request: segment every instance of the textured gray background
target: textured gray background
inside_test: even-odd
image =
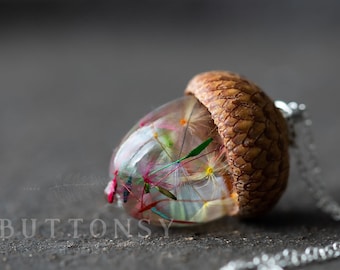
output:
[[[181,95],[188,80],[196,73],[213,69],[225,69],[241,73],[257,83],[274,99],[293,100],[306,103],[314,122],[314,131],[325,182],[330,193],[339,200],[339,135],[339,88],[340,32],[339,1],[171,1],[162,3],[155,1],[118,2],[109,5],[104,1],[51,1],[48,5],[33,1],[0,1],[0,218],[10,218],[16,233],[8,239],[0,239],[0,269],[55,269],[65,267],[76,269],[190,269],[216,269],[232,259],[249,258],[261,252],[276,252],[286,247],[301,249],[309,245],[324,245],[340,239],[339,225],[317,210],[305,186],[300,181],[293,164],[289,188],[276,208],[266,217],[251,222],[225,218],[214,223],[190,229],[171,229],[167,239],[161,228],[152,228],[152,235],[145,239],[138,236],[137,222],[131,222],[131,238],[127,238],[119,230],[115,239],[114,217],[125,224],[128,217],[120,210],[106,204],[102,191],[107,181],[108,165],[112,150],[128,130],[141,116],[160,105]],[[38,219],[37,234],[28,240],[22,234],[21,218]],[[90,235],[90,222],[96,218],[104,220],[108,226],[106,234],[98,239]],[[83,218],[84,222],[79,229],[80,237],[74,240],[72,226],[66,221],[70,218]],[[56,237],[51,239],[49,225],[43,221],[47,218],[57,218],[62,221],[55,228]],[[314,264],[307,269],[339,269],[340,261],[333,261],[323,265]]]

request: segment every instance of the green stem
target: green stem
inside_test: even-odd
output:
[[[150,173],[150,175],[154,174],[171,166],[175,164],[178,164],[184,160],[190,158],[190,157],[194,157],[200,154],[204,149],[208,147],[208,146],[213,140],[212,138],[208,138],[208,139],[199,145],[191,151],[185,156],[175,161],[168,164],[163,167],[156,170]]]
[[[189,159],[187,158],[198,156],[202,151],[208,147],[208,146],[213,140],[212,138],[208,138],[208,139],[199,145],[191,151],[185,156],[169,164],[165,165],[165,166],[154,171],[149,174],[150,175],[154,174],[171,166],[175,164],[178,164],[184,160]],[[159,192],[168,197],[174,200],[177,200],[176,196],[168,190],[159,186],[154,186]],[[145,193],[149,193],[150,191],[150,185],[149,183],[145,183],[144,187]]]

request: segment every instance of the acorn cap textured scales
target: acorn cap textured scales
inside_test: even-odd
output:
[[[239,211],[237,215],[243,217],[249,217],[258,215],[268,211],[276,204],[286,187],[289,173],[289,140],[287,124],[280,111],[275,106],[273,102],[258,86],[237,74],[224,71],[212,71],[196,75],[188,84],[185,93],[194,95],[209,111],[221,137],[227,152],[227,161],[230,167],[230,172],[232,180],[233,192],[238,194]]]

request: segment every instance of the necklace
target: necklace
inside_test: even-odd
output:
[[[291,139],[294,141],[292,148],[292,152],[295,157],[300,176],[305,183],[312,195],[318,208],[336,221],[340,221],[340,205],[326,192],[321,180],[321,171],[316,153],[316,149],[311,128],[312,122],[307,113],[305,105],[294,102],[286,103],[282,101],[276,101],[275,104],[281,111],[289,125]],[[254,257],[250,261],[240,260],[231,261],[219,270],[239,270],[244,269],[273,270],[278,270],[303,266],[315,262],[323,262],[335,259],[340,257],[340,242],[336,241],[322,247],[310,246],[301,251],[293,249],[285,249],[275,254],[270,254],[264,253]]]
[[[115,202],[122,206],[132,216],[141,220],[146,220],[156,225],[164,221],[174,226],[190,226],[212,221],[224,216],[253,217],[269,211],[279,199],[286,187],[289,174],[289,151],[295,159],[300,176],[310,190],[318,208],[336,221],[340,221],[340,205],[330,197],[322,183],[321,172],[316,153],[311,127],[312,122],[307,113],[305,105],[294,102],[273,101],[256,85],[240,75],[224,71],[211,71],[196,75],[187,85],[185,92],[188,96],[167,103],[144,117],[131,129],[113,154],[110,164],[111,179],[105,190],[109,203]],[[340,257],[340,242],[335,242],[323,247],[308,247],[303,251],[288,248],[276,254],[264,254],[253,257],[250,261],[240,260],[231,261],[220,269],[226,270],[253,269],[263,270],[268,269],[276,270],[300,266],[315,262],[326,261]]]

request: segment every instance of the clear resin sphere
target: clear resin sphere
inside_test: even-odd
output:
[[[232,187],[225,155],[225,149],[221,142],[215,126],[207,109],[192,96],[187,96],[168,103],[150,113],[140,120],[125,137],[113,154],[110,165],[110,174],[112,178],[105,191],[110,202],[120,203],[130,215],[138,219],[144,219],[151,223],[156,224],[163,220],[179,225],[203,223],[228,215],[234,215],[238,210],[236,193],[231,191]]]

